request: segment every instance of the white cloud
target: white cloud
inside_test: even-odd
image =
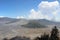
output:
[[[30,12],[29,16],[28,14],[29,19],[38,19],[43,18],[43,14],[42,16],[41,12],[36,12],[33,8]]]
[[[53,20],[51,19],[57,20],[57,15],[60,9],[60,6],[58,1],[50,2],[46,1],[42,1],[38,6],[38,10],[36,12],[33,8],[30,12],[29,18],[34,19],[42,19]]]
[[[0,16],[0,18],[3,18],[5,16]]]
[[[22,18],[26,18],[23,16],[17,16],[16,18],[18,19]]]
[[[59,8],[59,2],[58,1],[50,2],[46,1],[42,1],[38,6],[38,7],[43,14],[50,14],[48,13],[53,14],[53,12],[56,12]]]
[[[55,17],[58,13],[58,11],[55,11],[52,13]]]
[[[58,16],[58,15],[60,12],[60,5],[58,1],[49,2],[47,1],[43,1],[41,2],[40,2],[38,6],[36,7],[38,7],[36,12],[36,10],[34,10],[34,8],[30,10],[30,14],[26,17],[29,19],[43,19],[52,20],[56,21],[54,20],[59,21],[58,19],[60,19]],[[25,16],[19,16],[21,17],[18,16],[17,18],[25,18]]]
[[[53,7],[57,7],[59,5],[58,1],[50,2],[46,1],[42,1],[39,5],[38,7],[42,7],[45,8],[49,7],[49,8]]]

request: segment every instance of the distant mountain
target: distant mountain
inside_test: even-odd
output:
[[[28,27],[32,27],[30,28],[35,27],[41,27],[39,28],[43,27],[42,28],[47,26],[51,27],[52,26],[56,26],[60,27],[60,22],[48,21],[50,20],[43,19],[40,19],[36,20],[29,20],[27,24],[23,26]]]
[[[6,26],[12,26],[10,25],[17,27],[17,26],[21,27],[21,25],[25,25],[27,28],[28,26],[31,27],[29,26],[33,27],[31,26],[38,27],[40,26],[44,27],[42,26],[53,25],[60,26],[60,22],[55,22],[44,19],[39,19],[33,20],[21,19],[10,18],[6,17],[2,17],[1,19],[0,17],[0,26],[3,26],[1,25]]]
[[[3,17],[1,18],[0,19],[0,25],[2,23],[3,24],[8,23],[12,23],[18,21],[18,19],[13,18]]]
[[[50,20],[43,19],[39,19],[41,20],[37,20],[42,24],[47,25],[53,25],[60,26],[60,22],[48,21]]]
[[[29,21],[27,24],[23,25],[22,26],[22,27],[31,28],[45,28],[46,26],[42,24],[40,24],[40,22],[33,20]]]

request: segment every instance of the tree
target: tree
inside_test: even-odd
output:
[[[40,37],[37,37],[33,40],[40,40]]]
[[[44,33],[45,34],[40,36],[42,37],[37,37],[33,40],[49,40],[49,35]]]
[[[45,32],[43,36],[42,34],[40,39],[43,40],[49,40],[49,34],[45,34]]]
[[[58,34],[59,36],[58,32],[59,34],[57,27],[56,26],[52,29],[51,33],[50,40],[59,40]]]

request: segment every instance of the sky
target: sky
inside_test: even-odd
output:
[[[60,0],[0,0],[0,17],[8,17],[20,19],[19,18],[34,19],[45,19],[55,21],[60,21]]]

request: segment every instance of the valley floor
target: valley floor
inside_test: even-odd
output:
[[[40,36],[44,34],[44,33],[49,34],[50,34],[52,28],[21,28],[23,29],[11,30],[13,31],[6,34],[7,35],[2,34],[0,37],[1,38],[8,38],[9,39],[16,36],[23,36],[30,37],[32,39],[38,36]],[[60,32],[60,31],[59,30],[59,32]],[[3,35],[3,36],[2,37],[2,35]]]

